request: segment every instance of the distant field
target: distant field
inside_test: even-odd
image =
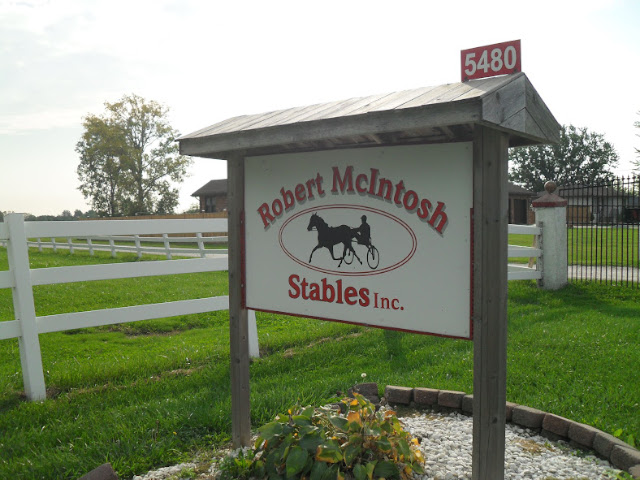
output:
[[[40,335],[49,399],[42,403],[24,402],[17,339],[0,342],[0,478],[76,479],[103,462],[111,462],[123,479],[153,468],[211,454],[212,450],[226,444],[230,437],[229,335],[227,311]],[[538,290],[533,282],[509,282],[508,382],[507,397],[510,401],[562,415],[612,433],[621,428],[623,438],[640,438],[640,292],[591,284],[571,285],[558,293]],[[469,341],[438,338],[258,312],[257,321],[262,358],[251,363],[252,425],[259,426],[297,402],[318,405],[332,400],[361,380],[377,382],[381,389],[388,384],[458,390],[472,393],[473,347]],[[226,272],[36,287],[35,299],[39,315],[227,294]],[[40,253],[31,249],[32,268],[136,260],[133,254],[111,259],[108,253]],[[0,290],[0,321],[14,318],[10,290]],[[7,270],[6,251],[0,247],[0,270]]]

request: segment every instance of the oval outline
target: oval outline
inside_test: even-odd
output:
[[[358,205],[340,204],[334,204],[307,208],[288,218],[282,225],[279,231],[278,236],[279,245],[284,253],[295,262],[304,267],[312,270],[327,274],[342,276],[366,276],[379,275],[399,268],[407,263],[414,255],[417,249],[417,236],[410,226],[405,222],[399,218],[387,212],[375,208]],[[337,270],[331,270],[314,266],[304,262],[293,255],[284,245],[282,239],[282,234],[286,226],[293,220],[312,211],[318,211],[337,208],[338,209],[350,209],[368,211],[387,217],[401,225],[409,234],[412,240],[412,248],[408,255],[398,262],[381,270],[376,270],[360,272],[345,272]]]

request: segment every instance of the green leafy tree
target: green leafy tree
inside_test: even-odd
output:
[[[199,202],[195,202],[190,205],[188,209],[186,209],[183,213],[187,214],[194,213],[200,213],[200,206]]]
[[[77,169],[77,173],[81,183],[79,188],[85,198],[90,199],[92,206],[100,215],[115,216],[121,215],[126,182],[123,165],[123,159],[126,150],[123,137],[119,128],[111,123],[108,119],[98,117],[94,115],[88,115],[83,122],[84,132],[81,139],[76,146],[76,151],[80,156],[80,162]]]
[[[173,213],[178,203],[178,191],[171,184],[180,182],[185,178],[191,159],[180,155],[175,140],[179,133],[168,123],[168,108],[153,101],[148,101],[136,95],[126,95],[116,103],[105,103],[105,112],[102,116],[89,115],[85,118],[83,135],[76,148],[81,157],[78,173],[81,184],[80,189],[86,198],[90,198],[94,209],[101,214],[114,215],[133,215],[137,213]]]
[[[555,181],[558,185],[591,184],[604,180],[612,179],[613,175],[612,168],[618,165],[619,157],[611,143],[607,142],[602,134],[590,132],[585,128],[578,128],[571,125],[563,126],[560,135],[560,143],[553,145],[540,145],[525,147],[519,147],[511,149],[509,155],[510,168],[509,177],[511,181],[536,192],[543,191],[546,181]]]

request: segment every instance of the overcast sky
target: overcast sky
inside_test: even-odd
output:
[[[259,1],[175,0],[31,0],[0,2],[0,210],[44,215],[90,208],[79,191],[76,170],[79,160],[74,148],[82,133],[83,116],[103,113],[103,104],[133,93],[169,106],[171,124],[185,134],[233,116],[460,81],[460,50],[514,39],[522,40],[522,68],[559,122],[589,128],[613,143],[622,160],[617,173],[629,175],[640,141],[633,123],[639,121],[640,99],[640,0],[611,0],[463,1],[447,2],[388,0]],[[188,179],[180,187],[180,212],[195,202],[190,195],[209,180],[226,177],[225,161],[195,158]]]

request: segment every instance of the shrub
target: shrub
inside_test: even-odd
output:
[[[417,446],[418,441],[403,429],[394,411],[377,412],[374,405],[359,394],[354,394],[355,398],[343,400],[339,409],[332,407],[294,407],[285,414],[278,414],[274,421],[261,427],[253,450],[239,454],[232,460],[225,459],[221,465],[221,479],[232,478],[331,480],[338,479],[372,480],[378,478],[407,480],[413,477],[413,473],[424,473],[423,467],[424,459]]]

